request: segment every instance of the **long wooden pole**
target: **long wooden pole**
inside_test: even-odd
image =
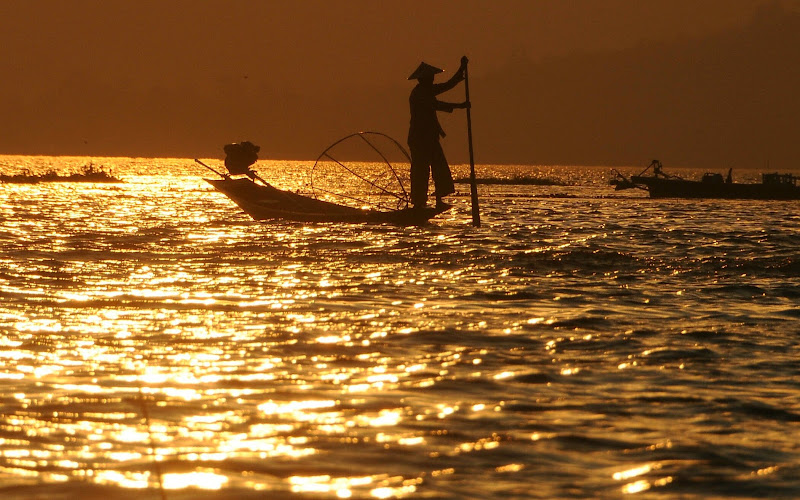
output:
[[[228,175],[214,169],[198,159],[193,160],[198,164],[215,173],[220,176],[224,179],[229,177]]]
[[[198,159],[195,159],[194,161],[204,167],[220,176],[227,180],[230,176],[211,167],[206,164]],[[261,181],[266,186],[273,187],[269,183],[262,178],[256,173],[250,169],[246,175],[252,179]]]
[[[471,112],[470,106],[466,108],[468,140],[470,165],[470,188],[471,198],[472,220],[473,226],[480,227],[480,217],[475,168],[472,135]],[[468,61],[465,55],[463,59],[465,63],[464,76],[466,102],[470,104],[468,69],[466,64]]]

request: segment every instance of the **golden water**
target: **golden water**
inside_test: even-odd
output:
[[[800,404],[797,325],[800,276],[798,202],[677,201],[616,196],[605,183],[608,170],[559,167],[485,167],[494,174],[557,177],[569,186],[481,186],[483,227],[470,226],[468,196],[454,196],[455,209],[426,228],[252,221],[201,179],[207,173],[188,160],[92,159],[124,179],[124,184],[68,184],[0,185],[0,472],[2,498],[161,498],[211,498],[591,498],[643,493],[648,498],[798,497]],[[262,161],[261,176],[300,190],[308,164]],[[3,167],[70,171],[88,159],[4,157]]]

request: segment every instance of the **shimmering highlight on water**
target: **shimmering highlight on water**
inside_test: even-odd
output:
[[[204,172],[187,160],[100,159],[127,182],[120,185],[0,185],[0,397],[0,490],[4,498],[158,498],[159,477],[168,498],[591,498],[641,494],[651,498],[799,497],[800,400],[797,327],[800,275],[798,202],[648,200],[639,194],[622,199],[605,184],[607,170],[564,167],[484,167],[495,175],[556,177],[566,186],[481,186],[484,227],[471,228],[467,197],[454,197],[456,209],[427,228],[327,224],[255,223],[202,181]],[[304,166],[266,161],[263,177],[301,189]],[[2,158],[1,165],[35,168],[80,166],[85,159]]]

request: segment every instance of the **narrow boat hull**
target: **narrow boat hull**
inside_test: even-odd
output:
[[[340,205],[316,199],[268,186],[258,184],[247,178],[232,179],[228,178],[218,180],[204,179],[216,189],[227,196],[245,212],[255,220],[286,220],[300,222],[379,223],[386,223],[407,226],[424,224],[432,218],[446,211],[450,207],[417,209],[411,208],[389,211],[364,210]]]

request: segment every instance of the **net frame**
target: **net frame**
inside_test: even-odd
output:
[[[407,208],[410,204],[410,194],[397,170],[389,159],[388,152],[377,145],[378,140],[384,140],[389,145],[394,146],[406,161],[411,164],[410,154],[398,141],[385,133],[374,131],[361,131],[346,136],[329,145],[317,158],[310,172],[310,186],[313,197],[317,199],[324,198],[348,205],[358,204],[380,210],[399,210]],[[383,168],[370,177],[367,170],[360,171],[356,164],[349,165],[337,158],[335,150],[343,144],[354,140],[361,140],[380,158]],[[331,165],[350,175],[371,189],[365,194],[337,192],[329,188],[322,179],[325,178],[324,168],[331,168]]]

